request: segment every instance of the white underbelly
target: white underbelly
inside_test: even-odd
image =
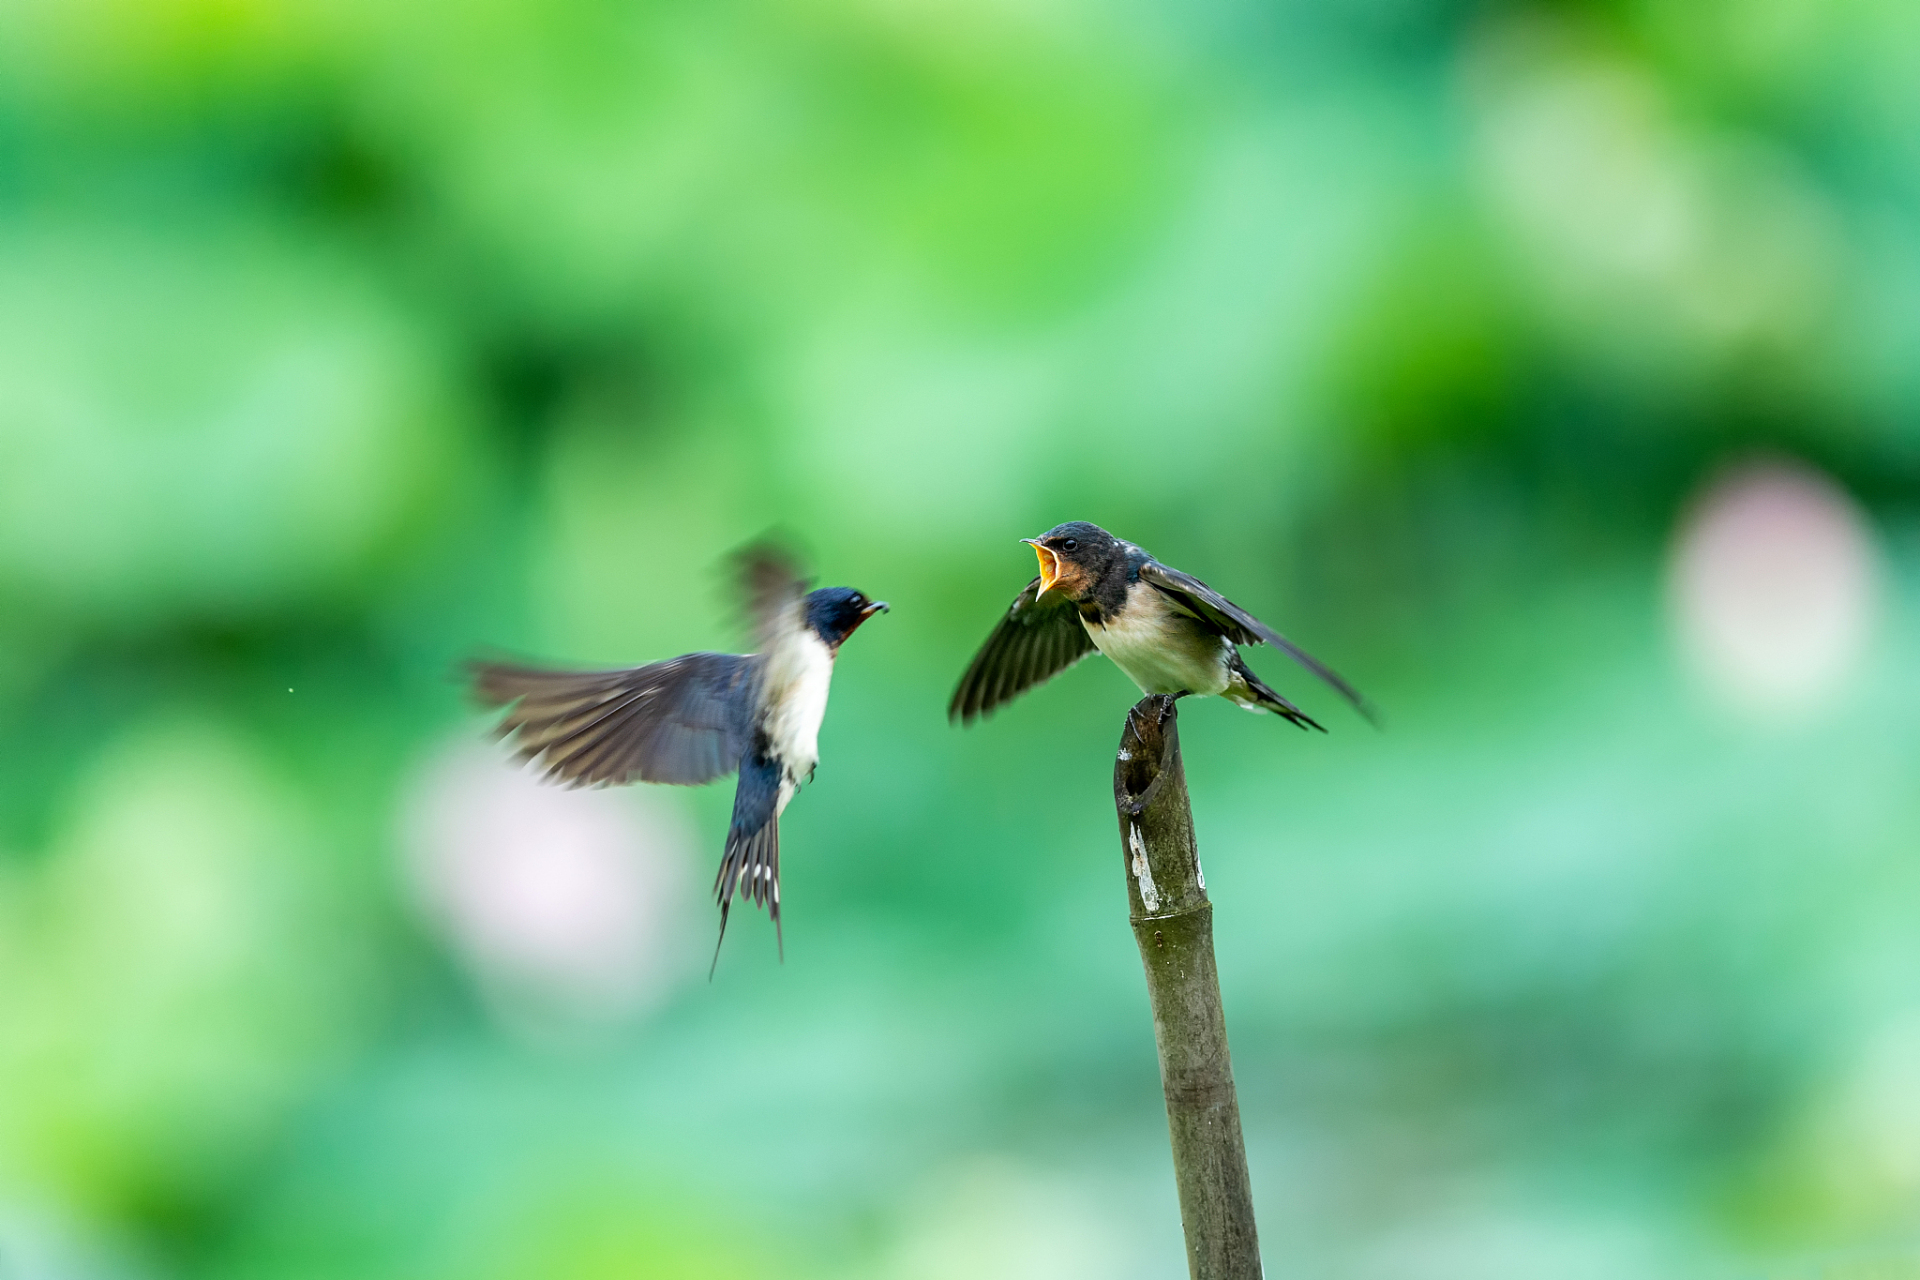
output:
[[[1231,647],[1224,638],[1206,631],[1192,619],[1163,604],[1154,597],[1136,598],[1122,614],[1104,626],[1085,625],[1091,641],[1147,694],[1191,693],[1197,695],[1217,695],[1227,688]]]
[[[796,783],[810,774],[818,762],[818,735],[827,706],[833,667],[832,655],[824,644],[808,633],[787,643],[768,673],[775,683],[770,690],[765,729],[774,751],[785,764],[788,778]],[[791,788],[782,787],[780,809],[791,796]]]

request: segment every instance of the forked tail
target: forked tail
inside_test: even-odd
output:
[[[737,892],[742,899],[768,908],[776,930],[776,943],[783,961],[784,951],[780,912],[778,819],[776,815],[768,819],[758,830],[748,833],[735,829],[730,833],[715,885],[715,896],[721,912],[720,928],[709,976],[711,981],[725,934],[731,903]]]
[[[1222,696],[1251,711],[1276,713],[1305,730],[1309,728],[1325,732],[1324,728],[1290,701],[1269,687],[1248,666],[1236,650],[1229,661],[1229,684]]]

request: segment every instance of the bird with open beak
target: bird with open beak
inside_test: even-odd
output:
[[[1096,649],[1108,656],[1146,695],[1220,696],[1250,711],[1277,714],[1302,727],[1323,728],[1296,705],[1266,685],[1246,664],[1236,646],[1265,643],[1281,649],[1372,719],[1364,698],[1336,673],[1198,579],[1160,563],[1146,551],[1088,522],[1064,523],[1027,542],[1039,558],[1039,574],[1021,591],[962,676],[949,705],[950,716],[967,724],[1071,666]]]
[[[762,543],[739,554],[738,565],[757,642],[755,654],[694,653],[634,668],[573,673],[490,661],[470,664],[475,692],[483,704],[508,708],[498,728],[522,760],[537,761],[547,778],[571,787],[644,781],[697,786],[736,771],[739,776],[730,826],[715,886],[722,942],[731,902],[736,894],[768,909],[780,939],[779,816],[818,764],[818,734],[826,709],[834,663],[841,646],[866,620],[890,607],[846,586],[806,591],[790,558]]]

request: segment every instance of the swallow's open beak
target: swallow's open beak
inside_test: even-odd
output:
[[[861,611],[862,620],[869,618],[875,614],[888,612],[890,607],[887,601],[870,601]]]
[[[1036,594],[1036,599],[1046,594],[1059,578],[1059,561],[1055,552],[1033,539],[1021,539],[1034,549],[1039,563],[1040,589]]]

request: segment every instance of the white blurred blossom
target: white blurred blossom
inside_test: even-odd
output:
[[[1475,159],[1482,190],[1535,294],[1585,342],[1601,341],[1642,368],[1708,360],[1740,350],[1775,350],[1801,343],[1832,302],[1842,259],[1836,216],[1812,181],[1781,150],[1756,137],[1689,127],[1663,97],[1659,79],[1621,53],[1571,27],[1537,20],[1498,26],[1469,59],[1468,88],[1474,122]]]
[[[405,800],[402,835],[412,887],[421,908],[491,995],[515,1012],[617,1019],[651,1002],[682,971],[689,950],[691,834],[671,799],[642,788],[570,790],[545,783],[499,749],[471,740],[434,759],[415,779]]]
[[[1878,600],[1877,553],[1866,520],[1852,499],[1827,477],[1804,466],[1781,460],[1745,464],[1712,479],[1684,516],[1673,547],[1670,575],[1670,605],[1680,646],[1703,685],[1736,710],[1768,718],[1792,718],[1812,712],[1836,695],[1859,665],[1871,636]]]

